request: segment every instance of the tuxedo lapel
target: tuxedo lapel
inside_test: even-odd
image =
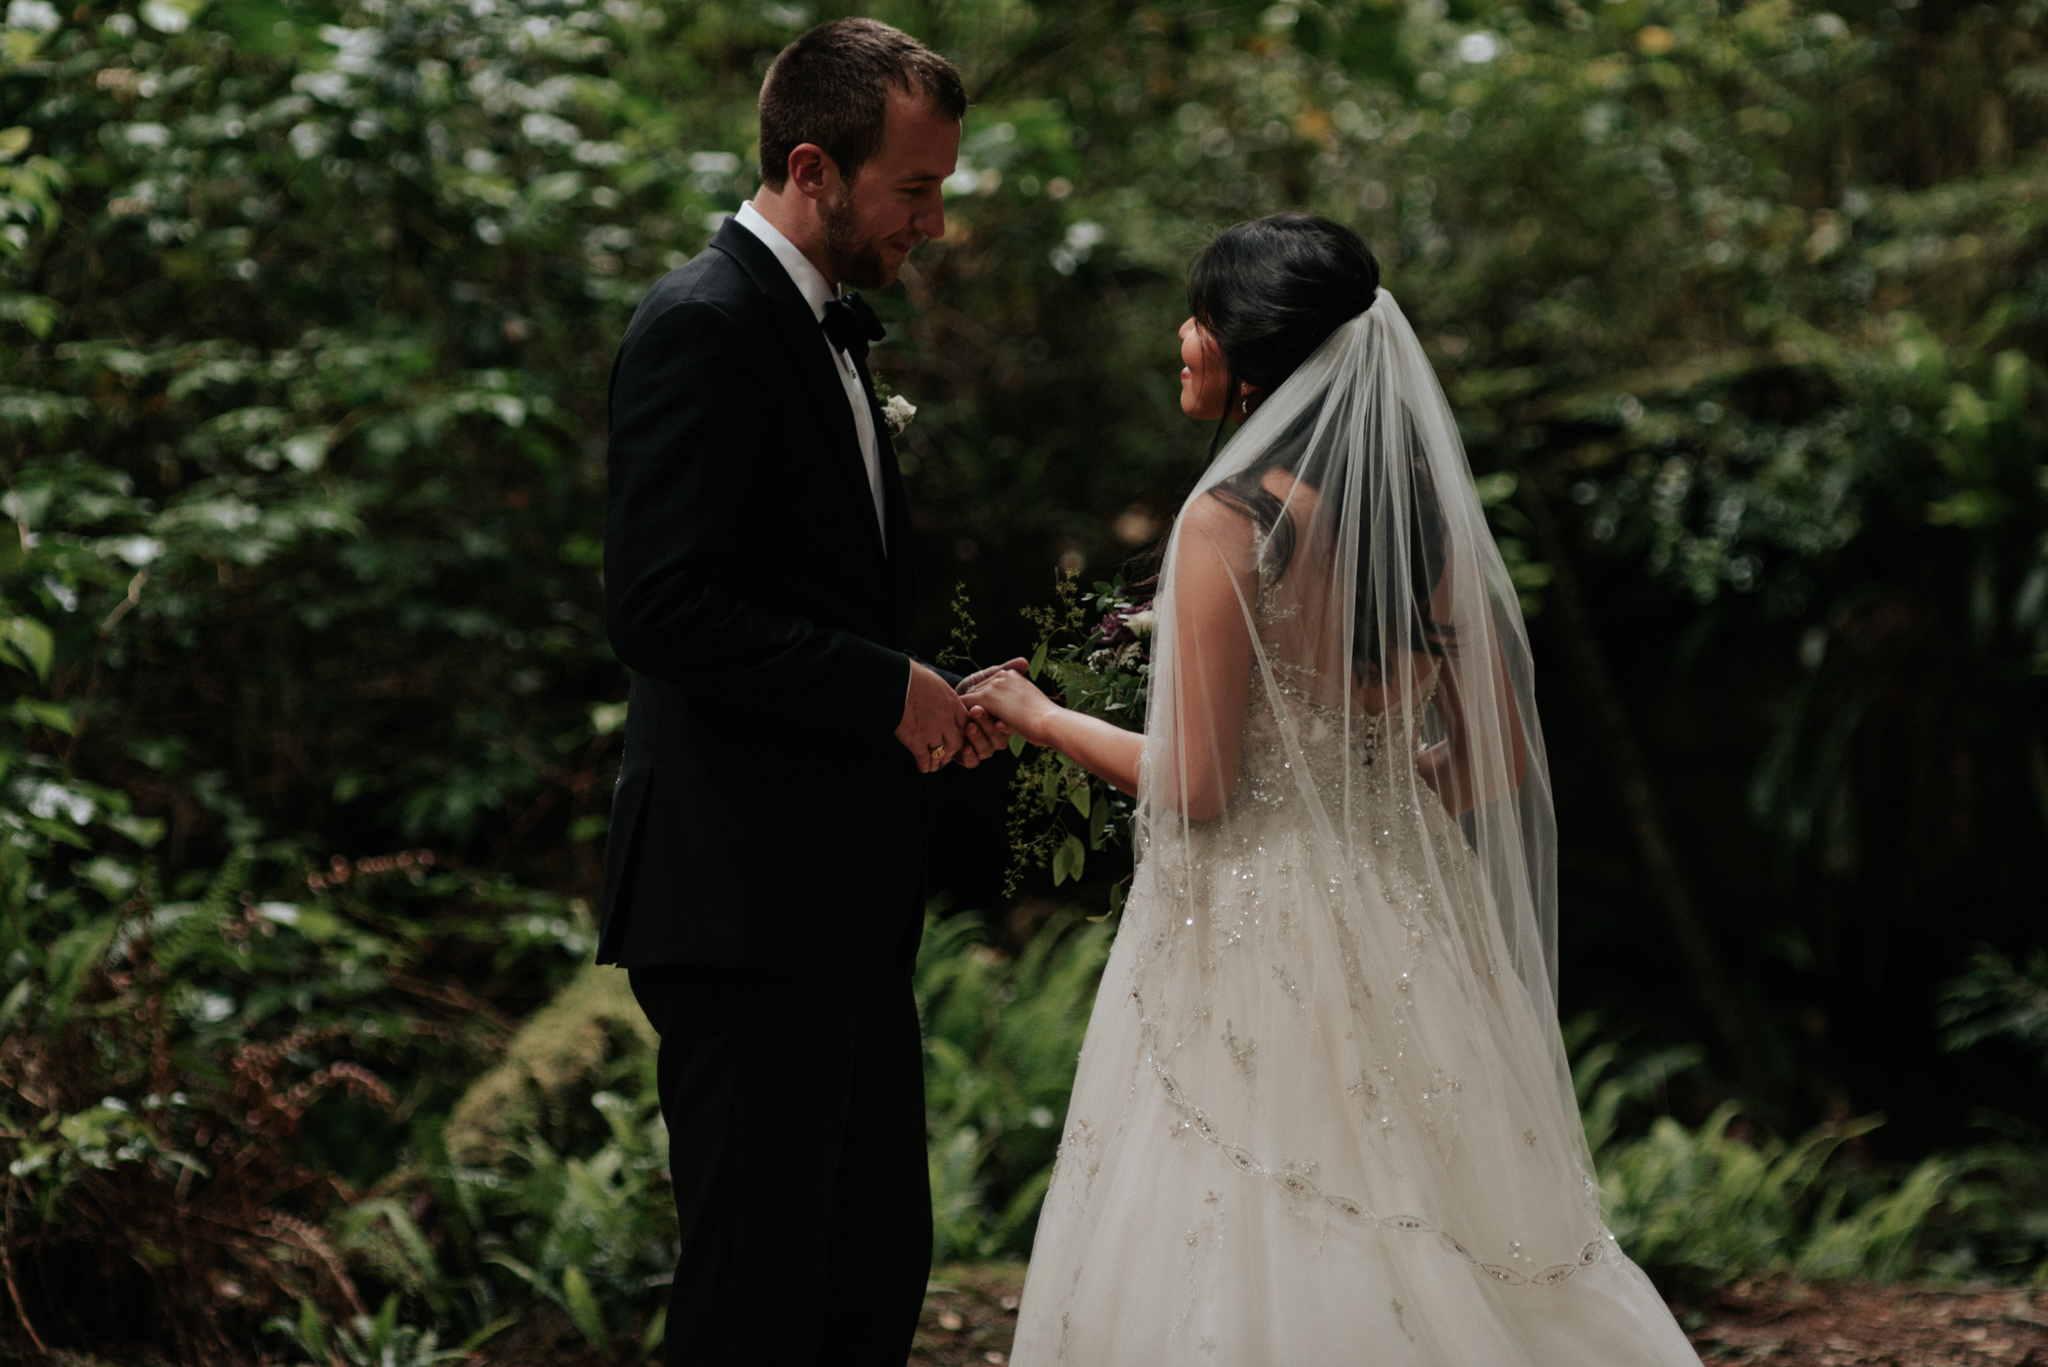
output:
[[[888,426],[876,398],[871,375],[864,361],[857,364],[876,434],[884,510],[887,528],[885,553],[902,629],[907,634],[912,628],[917,598],[916,557],[907,499]]]
[[[888,562],[881,527],[876,523],[873,493],[861,451],[854,417],[813,311],[772,251],[748,230],[728,220],[710,245],[738,262],[766,298],[775,324],[789,353],[793,375],[816,405],[832,437],[829,461],[856,502],[864,521],[872,530],[876,554]],[[885,429],[875,413],[878,446],[886,442]],[[886,500],[886,484],[894,465],[893,458],[883,461]],[[871,412],[875,412],[872,393],[863,376]]]

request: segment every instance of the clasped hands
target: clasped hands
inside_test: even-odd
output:
[[[962,681],[957,691],[931,668],[912,660],[910,683],[901,720],[894,734],[923,772],[931,773],[956,760],[967,768],[975,767],[1008,741],[1012,730],[969,696],[1006,671],[1023,675],[1028,669],[1028,662],[1019,658],[975,672]]]

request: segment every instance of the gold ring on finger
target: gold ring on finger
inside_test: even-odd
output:
[[[947,748],[944,743],[930,745],[929,752],[932,762],[936,764],[944,762],[947,754]]]

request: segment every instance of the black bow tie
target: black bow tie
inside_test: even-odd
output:
[[[870,306],[855,291],[848,291],[825,304],[821,325],[833,346],[849,353],[857,363],[865,363],[871,342],[881,340],[885,335],[885,328]]]

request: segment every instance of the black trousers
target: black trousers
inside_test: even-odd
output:
[[[633,992],[661,1037],[657,1073],[682,1241],[664,1335],[667,1367],[902,1367],[910,1350],[929,1272],[932,1245],[920,1034],[909,977],[898,970],[857,973],[835,982],[702,967],[667,966],[628,970]]]

